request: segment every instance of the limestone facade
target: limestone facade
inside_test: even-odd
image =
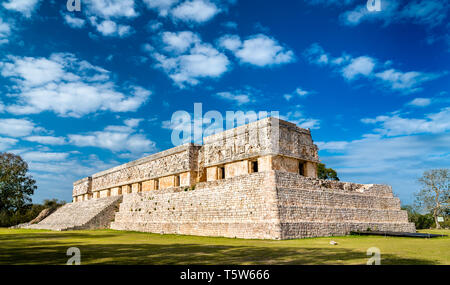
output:
[[[273,118],[268,118],[206,137],[203,145],[187,144],[180,146],[130,162],[76,181],[73,188],[73,201],[77,202],[113,196],[165,189],[173,187],[194,187],[197,183],[235,177],[252,173],[276,170],[298,173],[303,176],[317,177],[316,165],[319,161],[317,154],[318,150],[311,137],[310,131],[298,127],[294,124]]]
[[[415,232],[414,223],[409,223],[406,212],[401,210],[399,198],[394,197],[390,185],[362,184],[317,179],[318,150],[311,137],[310,131],[298,127],[294,124],[273,118],[268,118],[204,138],[203,145],[188,144],[173,148],[93,175],[75,182],[73,190],[74,203],[59,211],[57,221],[67,228],[81,228],[75,221],[83,217],[86,208],[99,207],[94,212],[109,214],[98,214],[104,227],[119,230],[128,230],[148,232],[267,239],[286,239],[338,235],[344,235],[355,230],[378,230]],[[103,201],[120,197],[118,210],[110,220],[112,206]],[[80,217],[72,215],[78,210]],[[53,221],[51,215],[46,224]]]

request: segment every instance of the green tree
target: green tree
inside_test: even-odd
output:
[[[326,168],[326,165],[322,163],[318,163],[320,164],[317,164],[317,171],[318,177],[319,179],[332,180],[339,181],[339,179],[337,173],[334,169],[330,168]]]
[[[415,194],[416,198],[416,205],[421,208],[432,214],[436,225],[436,229],[440,229],[440,225],[438,221],[438,216],[444,214],[450,208],[449,197],[450,174],[449,169],[432,169],[434,170],[425,171],[421,178],[419,178],[419,182],[423,185],[422,190]]]
[[[408,215],[408,221],[414,223],[417,230],[418,229],[428,229],[432,227],[434,223],[433,215],[429,214],[421,214],[415,205],[407,205],[402,207],[402,211],[403,210],[407,211]]]
[[[34,192],[37,188],[35,184],[35,180],[28,174],[28,165],[20,156],[9,153],[0,153],[0,213],[12,214],[27,207],[31,201],[30,196],[34,194]]]

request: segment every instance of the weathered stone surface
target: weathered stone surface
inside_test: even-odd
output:
[[[74,203],[65,204],[65,205],[59,208],[52,214],[37,224],[27,226],[26,228],[37,229],[47,229],[59,231],[72,230],[95,229],[104,229],[109,228],[111,221],[114,221],[115,214],[118,209],[119,205],[122,200],[122,196],[116,196],[114,197],[110,197],[97,199]]]
[[[108,228],[110,221],[112,229],[150,232],[267,239],[286,239],[346,234],[354,230],[378,230],[415,232],[414,224],[408,222],[406,212],[400,210],[400,200],[393,195],[390,185],[361,184],[317,179],[318,151],[312,140],[309,130],[302,129],[291,123],[272,118],[262,120],[204,138],[203,146],[187,144],[95,174],[74,183],[74,203],[65,206],[35,226],[60,230],[84,228]],[[115,213],[113,204],[117,206],[123,196],[119,211]]]
[[[228,237],[271,239],[286,239],[347,234],[353,230],[368,230],[415,231],[414,224],[408,223],[406,212],[401,210],[398,198],[393,197],[390,187],[382,185],[368,185],[340,182],[329,182],[280,171],[269,171],[240,176],[223,180],[199,183],[194,191],[185,191],[181,188],[177,188],[125,196],[111,228],[121,230],[131,230],[164,233],[223,236]],[[287,183],[294,180],[290,188],[280,187],[277,183]]]
[[[40,222],[51,214],[54,210],[50,208],[45,208],[47,209],[42,210],[37,217],[30,221],[29,224],[36,224]]]

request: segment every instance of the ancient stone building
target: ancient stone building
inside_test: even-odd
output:
[[[393,196],[391,187],[386,185],[366,185],[317,179],[316,165],[319,161],[317,146],[313,143],[310,132],[291,123],[274,118],[268,118],[232,129],[204,138],[203,145],[186,144],[98,173],[75,182],[73,189],[73,203],[63,207],[34,227],[60,230],[90,228],[107,228],[150,232],[267,239],[284,239],[347,234],[352,230],[382,230],[415,232],[414,224],[408,223],[406,211],[400,211],[400,200]],[[89,209],[90,218],[84,217],[82,209]]]

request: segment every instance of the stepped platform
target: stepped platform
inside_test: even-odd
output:
[[[368,185],[315,179],[280,171],[268,171],[220,180],[198,183],[195,190],[186,191],[181,188],[176,188],[140,193],[126,194],[114,221],[111,225],[111,229],[162,233],[266,239],[287,239],[326,236],[346,235],[353,231],[361,231],[372,230],[398,232],[415,232],[414,224],[408,222],[407,213],[401,210],[399,199],[393,196],[391,186],[372,184]]]
[[[49,216],[37,224],[25,226],[24,228],[35,229],[46,229],[58,231],[75,230],[106,229],[110,227],[110,224],[114,219],[116,211],[119,209],[119,205],[122,200],[122,196],[115,196],[113,197],[108,197],[90,200],[74,203],[69,203],[61,207]]]

